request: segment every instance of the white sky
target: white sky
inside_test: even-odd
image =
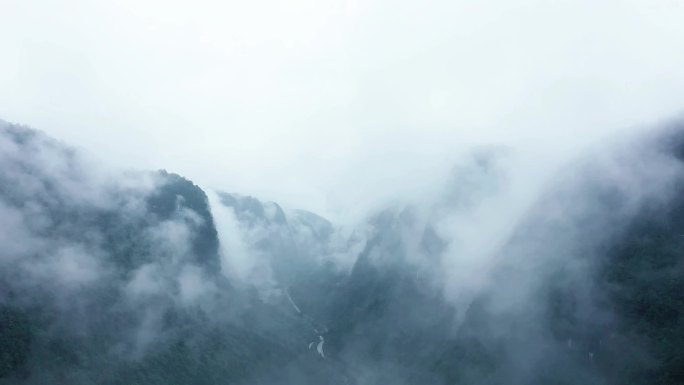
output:
[[[257,196],[335,215],[397,195],[421,193],[423,187],[438,179],[455,154],[475,143],[505,144],[546,157],[572,153],[610,134],[673,117],[684,108],[684,0],[489,0],[485,1],[325,0],[172,1],[168,0],[0,0],[0,119],[32,125],[65,142],[84,148],[110,163],[139,168],[163,168],[185,175],[205,186]]]

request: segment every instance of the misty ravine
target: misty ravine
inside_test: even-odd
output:
[[[680,123],[595,148],[543,178],[536,178],[513,152],[501,149],[473,149],[423,201],[377,207],[358,223],[333,223],[317,214],[244,195],[206,189],[179,175],[165,171],[116,170],[32,128],[0,121],[0,384],[160,384],[295,384],[415,384],[683,384],[684,376],[684,125]]]

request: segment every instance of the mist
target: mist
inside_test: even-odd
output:
[[[539,165],[537,155],[507,146],[475,146],[456,157],[440,181],[413,185],[403,199],[384,199],[361,215],[333,222],[318,214],[245,195],[203,188],[177,174],[123,169],[100,163],[91,156],[25,126],[2,123],[0,211],[2,215],[1,338],[5,343],[0,383],[27,384],[66,381],[70,383],[205,383],[266,384],[278,381],[295,384],[318,383],[323,380],[360,385],[392,382],[400,384],[565,383],[649,383],[654,376],[664,383],[677,383],[679,362],[666,341],[678,341],[680,267],[679,250],[683,205],[678,193],[684,182],[681,124],[675,120],[652,130],[596,143],[564,162],[562,156]]]
[[[3,2],[0,44],[4,53],[0,68],[0,117],[37,127],[60,139],[88,150],[113,164],[140,169],[171,169],[213,189],[246,193],[335,217],[352,215],[356,220],[387,199],[408,199],[425,193],[412,188],[440,180],[456,159],[473,145],[505,145],[538,154],[540,164],[573,154],[605,137],[651,126],[682,111],[678,100],[684,85],[683,5],[672,0],[589,2],[496,1],[483,4],[465,1],[449,2],[327,1],[195,2],[119,1],[106,4],[75,0],[64,2],[42,0],[31,2],[11,0]]]
[[[502,1],[315,1],[199,2],[6,0],[0,6],[0,153],[0,385],[63,384],[345,384],[349,385],[564,384],[679,384],[684,382],[684,198],[684,129],[681,98],[684,82],[684,4],[677,1]]]

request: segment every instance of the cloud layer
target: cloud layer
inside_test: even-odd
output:
[[[442,178],[456,155],[474,143],[498,143],[538,153],[542,162],[577,150],[607,135],[643,126],[680,112],[684,61],[684,7],[679,1],[573,1],[549,2],[530,0],[481,2],[463,1],[287,1],[231,2],[124,1],[103,4],[80,0],[27,2],[12,0],[4,2],[0,42],[5,53],[0,68],[0,117],[40,127],[53,135],[89,149],[110,162],[146,169],[168,168],[219,190],[242,191],[341,218],[390,198],[405,199],[425,192],[414,188]]]

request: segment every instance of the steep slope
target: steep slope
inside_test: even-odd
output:
[[[684,279],[680,265],[684,260],[679,236],[684,230],[680,217],[684,179],[684,164],[677,154],[683,143],[672,146],[670,133],[657,138],[647,137],[611,152],[590,156],[584,163],[564,170],[518,226],[513,236],[500,251],[492,282],[475,300],[449,348],[438,362],[437,370],[443,372],[447,383],[536,384],[673,384],[681,382],[681,350],[674,345],[683,337],[681,304],[684,292],[678,291]]]
[[[455,170],[441,192],[418,204],[380,210],[350,233],[313,213],[289,209],[245,195],[206,192],[183,177],[165,172],[122,172],[97,165],[80,153],[28,128],[0,122],[0,347],[0,384],[381,384],[678,384],[684,382],[684,315],[684,196],[684,141],[679,128],[592,153],[562,170],[536,195],[515,200],[511,159],[500,150],[480,152]]]
[[[3,230],[0,240],[0,317],[2,353],[0,357],[0,383],[42,384],[46,383],[103,384],[272,383],[275,377],[286,383],[307,383],[335,377],[335,372],[306,351],[308,324],[290,313],[266,303],[247,289],[234,287],[222,274],[217,233],[205,193],[190,181],[170,173],[123,173],[106,169],[84,159],[82,154],[27,128],[3,123],[0,127],[0,205]]]

